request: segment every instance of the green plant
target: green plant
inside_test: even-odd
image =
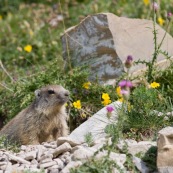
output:
[[[117,165],[115,161],[111,160],[106,156],[99,160],[94,159],[94,158],[90,160],[89,161],[84,163],[84,164],[77,168],[71,169],[70,173],[99,173],[106,172],[104,173],[112,172],[114,168],[117,168],[120,173],[121,173],[125,172]]]
[[[123,126],[125,134],[128,131],[132,130],[132,129],[139,133],[143,133],[143,135],[147,134],[148,132],[148,136],[153,135],[154,135],[154,132],[163,127],[167,125],[168,125],[168,121],[166,120],[165,119],[166,112],[170,111],[172,107],[169,101],[169,99],[164,97],[157,89],[151,88],[145,88],[147,87],[142,85],[142,86],[137,87],[132,93],[130,97],[130,108],[125,113],[126,118],[125,122]]]
[[[24,173],[45,173],[46,171],[45,172],[42,168],[40,171],[36,171],[24,170]]]
[[[166,58],[164,59],[169,59],[171,58],[166,51],[161,49],[161,47],[166,36],[169,26],[171,22],[171,20],[167,18],[165,34],[164,34],[162,39],[159,44],[158,41],[158,36],[157,38],[158,32],[156,28],[157,20],[157,14],[159,7],[159,5],[153,0],[153,6],[152,4],[153,12],[153,35],[154,39],[153,37],[154,43],[154,52],[152,56],[152,59],[148,61],[142,61],[140,60],[136,61],[136,65],[137,64],[141,63],[146,65],[147,69],[146,74],[146,78],[148,82],[152,82],[154,78],[154,71],[156,68],[156,64],[159,54],[161,54]]]
[[[92,146],[94,141],[93,138],[92,133],[87,133],[84,137],[85,142],[89,145],[88,146],[92,147],[90,146]]]
[[[8,140],[5,136],[0,136],[0,149],[4,149],[9,150],[15,152],[19,152],[20,150],[20,148],[18,144],[17,143],[13,143]]]

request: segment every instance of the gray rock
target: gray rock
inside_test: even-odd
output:
[[[172,173],[173,171],[173,127],[168,127],[164,128],[158,132],[158,137],[157,144],[158,148],[157,153],[157,166],[160,173]]]
[[[154,51],[153,36],[153,22],[149,20],[141,19],[135,19],[123,17],[119,17],[113,14],[109,13],[101,13],[99,14],[91,15],[87,17],[76,26],[72,27],[65,31],[64,35],[62,37],[63,53],[63,57],[67,64],[68,67],[69,60],[68,53],[69,51],[71,64],[74,66],[88,65],[91,71],[90,80],[94,80],[96,79],[102,83],[114,83],[116,78],[122,75],[122,73],[124,70],[123,63],[126,59],[128,55],[132,55],[135,61],[139,60],[144,61],[142,60],[150,61],[152,57]],[[173,39],[168,33],[161,47],[162,51],[167,51],[170,56],[173,56],[173,51],[172,47],[173,43]],[[165,33],[165,31],[158,25],[156,25],[158,45],[160,43]],[[141,69],[145,69],[145,64],[140,64],[132,67],[131,72],[138,74]],[[160,67],[164,67],[165,61],[165,57],[159,54],[158,61]]]
[[[83,148],[85,147],[82,148],[75,151],[74,152],[72,155],[72,159],[73,161],[80,160],[82,161],[87,160],[93,156],[96,150],[94,150],[90,148]]]
[[[128,152],[133,155],[134,155],[140,152],[144,153],[148,151],[149,149],[150,148],[154,146],[157,146],[156,142],[148,141],[142,141],[140,142],[136,143],[138,144],[133,144],[128,146]]]
[[[106,107],[103,108],[91,117],[77,128],[73,131],[71,133],[69,136],[72,140],[79,141],[77,142],[81,143],[85,142],[85,135],[89,133],[91,133],[94,141],[98,141],[97,140],[106,136],[106,134],[104,131],[105,127],[109,124],[113,122],[116,122],[117,118],[117,115],[118,111],[121,107],[121,102],[112,102],[114,103],[110,104],[115,109],[112,113],[112,115],[110,119],[107,118],[107,112]]]
[[[133,157],[133,162],[137,168],[141,173],[150,173],[151,171],[146,165],[146,163],[141,160],[141,159],[137,157]]]

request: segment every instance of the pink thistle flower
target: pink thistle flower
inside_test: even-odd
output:
[[[153,7],[154,11],[157,11],[159,9],[159,5],[155,2],[153,2]]]
[[[111,112],[110,113],[115,109],[111,106],[107,106],[106,108],[107,112]]]
[[[112,114],[112,111],[115,109],[111,106],[107,106],[106,108],[107,112],[107,117],[110,118]]]
[[[171,20],[172,16],[172,13],[170,12],[168,12],[167,15],[168,20]]]
[[[127,88],[125,87],[131,88],[133,86],[131,81],[125,80],[123,80],[119,82],[119,86],[122,88]]]

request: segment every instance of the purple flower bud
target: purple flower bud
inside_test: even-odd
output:
[[[131,55],[128,55],[126,60],[125,65],[126,68],[130,68],[132,66],[133,58]]]
[[[112,106],[108,106],[106,107],[107,111],[111,113],[114,109]]]
[[[131,81],[125,80],[123,80],[119,82],[119,86],[122,88],[127,88],[125,87],[131,88],[133,86]]]
[[[154,11],[157,11],[159,9],[159,5],[155,2],[153,2],[153,7]]]
[[[171,20],[172,16],[172,13],[170,12],[168,12],[167,15],[168,20]]]

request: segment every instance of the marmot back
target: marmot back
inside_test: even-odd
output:
[[[51,141],[55,140],[59,137],[62,136],[66,136],[68,133],[68,128],[66,120],[67,120],[67,116],[65,108],[65,104],[69,99],[69,91],[68,91],[61,86],[59,85],[51,85],[44,87],[35,91],[35,95],[36,97],[33,103],[25,109],[23,110],[17,115],[8,123],[6,124],[0,132],[0,136],[6,136],[9,141],[16,142],[20,144],[39,144],[46,141]]]

